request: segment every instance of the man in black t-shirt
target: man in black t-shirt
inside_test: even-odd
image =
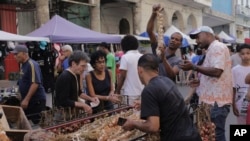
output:
[[[152,133],[160,132],[161,140],[164,141],[201,141],[200,136],[191,119],[190,119],[188,111],[183,100],[182,96],[173,82],[169,78],[158,75],[158,67],[157,58],[152,54],[146,54],[139,58],[138,65],[138,73],[141,81],[145,86],[142,92],[141,97],[141,118],[146,120],[146,122],[140,122],[127,119],[127,122],[123,125],[123,129],[127,130],[138,129],[145,132]]]

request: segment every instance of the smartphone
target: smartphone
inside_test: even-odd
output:
[[[122,126],[123,126],[123,125],[127,120],[127,119],[119,117],[118,120],[117,125]]]

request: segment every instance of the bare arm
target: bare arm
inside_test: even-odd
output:
[[[213,77],[215,77],[219,78],[223,72],[223,70],[215,68],[208,67],[196,66],[195,67],[197,68],[196,71],[208,76]]]
[[[38,88],[39,84],[33,82],[30,87],[28,92],[24,99],[25,100],[27,100],[29,102],[32,97],[35,93]]]
[[[176,76],[179,72],[179,70],[176,66],[172,67],[168,62],[165,56],[163,60],[162,58],[163,62],[163,64],[167,74],[169,75],[167,75],[170,79],[174,80]]]
[[[125,70],[120,70],[120,75],[118,81],[117,88],[115,92],[116,94],[120,94],[121,89],[124,83],[127,73],[127,71]]]
[[[186,70],[184,71],[192,70],[192,69],[203,74],[211,77],[215,77],[219,78],[223,72],[223,70],[221,69],[210,67],[205,67],[197,65],[192,64],[190,61],[186,60],[185,59],[184,63],[183,63],[179,65],[181,69]]]
[[[159,118],[158,116],[151,116],[147,118],[146,122],[141,122],[135,121],[128,119],[128,120],[123,126],[124,129],[127,130],[131,130],[135,129],[135,128],[140,130],[144,132],[151,133],[155,133],[159,132],[160,127]]]
[[[21,103],[21,107],[24,109],[26,109],[28,107],[29,103],[30,100],[35,93],[39,85],[39,84],[33,82],[31,85],[27,94],[24,98]]]
[[[236,89],[234,87],[233,90],[233,105],[232,103],[233,112],[235,116],[239,116],[239,112],[235,102],[236,93]]]
[[[245,79],[245,83],[248,84],[250,84],[250,73],[248,73]]]

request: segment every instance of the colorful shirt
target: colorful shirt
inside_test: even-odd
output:
[[[112,82],[115,83],[116,81],[116,64],[115,57],[112,53],[108,53],[106,57],[107,60],[106,65],[107,67],[111,69],[112,75]]]
[[[213,105],[216,101],[219,107],[220,107],[226,104],[232,104],[232,98],[233,94],[232,87],[232,80],[231,63],[230,54],[228,49],[225,44],[222,43],[216,40],[210,44],[210,45],[207,50],[206,57],[202,66],[205,67],[215,68],[223,70],[222,74],[219,78],[215,77],[213,77],[202,74],[200,78],[200,86],[196,89],[198,89],[200,98],[199,101],[202,102]]]

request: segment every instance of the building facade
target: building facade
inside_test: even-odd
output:
[[[15,7],[13,11],[17,12],[13,18],[17,20],[8,25],[15,29],[13,33],[23,34],[24,35],[41,26],[39,23],[45,23],[48,18],[39,18],[40,15],[49,15],[51,18],[55,13],[81,26],[100,32],[112,34],[133,34],[137,35],[146,31],[147,23],[152,11],[152,6],[155,4],[160,4],[165,8],[164,25],[166,29],[171,25],[174,25],[184,33],[188,34],[192,30],[202,25],[206,25],[211,27],[218,33],[223,30],[227,33],[232,35],[241,40],[249,36],[249,25],[250,9],[248,0],[191,0],[187,1],[179,0],[47,0],[47,6],[42,5],[37,3],[37,1],[43,2],[45,4],[44,0],[5,0],[5,3]],[[6,31],[11,31],[7,30],[3,22],[1,28]],[[6,11],[5,6],[0,7],[0,11]],[[38,10],[43,8],[49,10],[49,12],[43,12],[47,10]],[[37,19],[45,19],[44,21],[40,21]],[[2,16],[1,21],[5,21]]]
[[[166,30],[170,25],[174,25],[184,33],[189,33],[193,29],[197,28],[198,26],[202,25],[202,8],[210,5],[208,5],[197,2],[187,5],[183,4],[183,0],[168,0],[170,1],[163,0],[125,0],[123,1],[106,3],[101,5],[101,11],[100,9],[101,17],[101,32],[109,33],[122,34],[126,34],[126,33],[138,35],[139,34],[146,31],[147,23],[151,15],[152,11],[152,6],[155,4],[160,4],[164,7],[165,11],[164,22]],[[190,7],[196,3],[197,7]]]
[[[249,38],[250,36],[250,0],[237,0],[235,6],[235,14],[236,14],[235,18],[236,34],[238,41],[243,42],[245,38]]]

